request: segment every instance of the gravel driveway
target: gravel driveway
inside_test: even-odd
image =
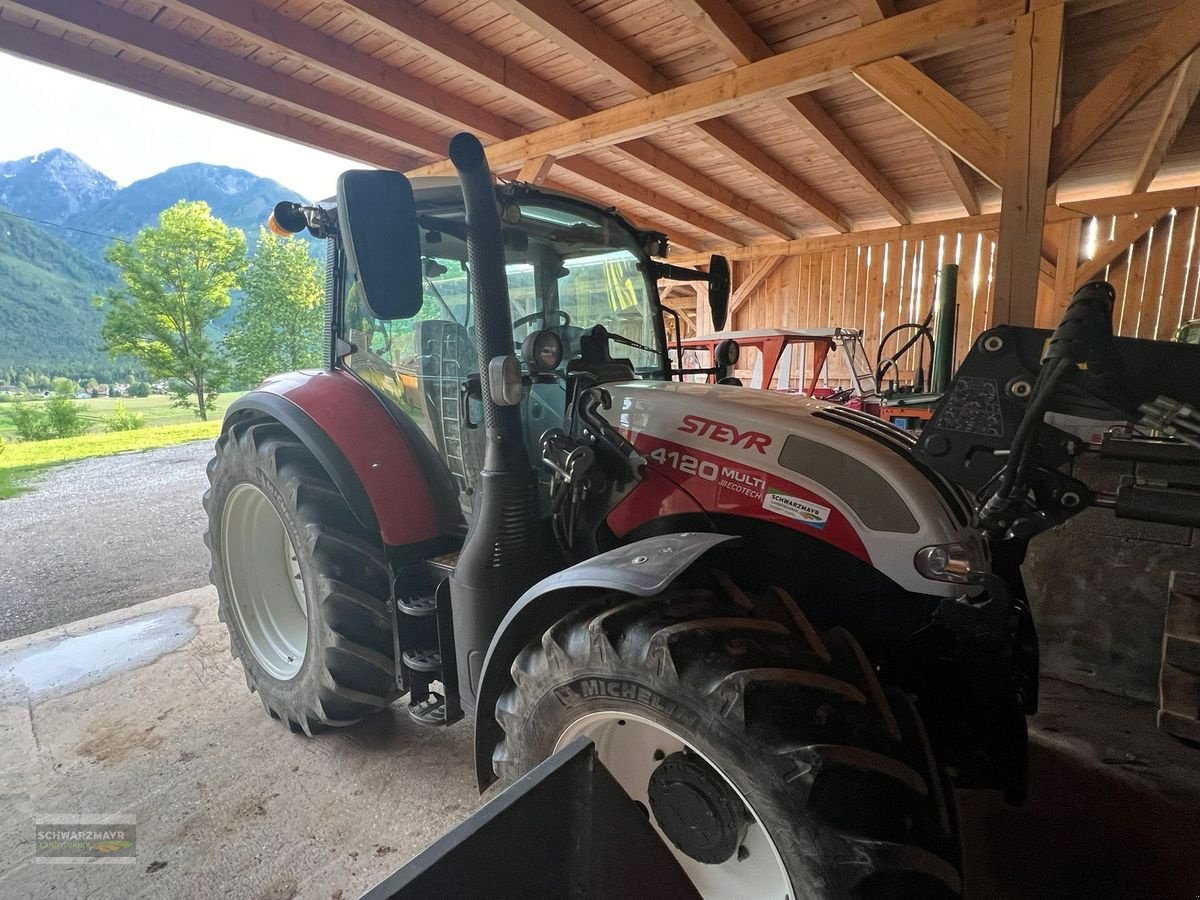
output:
[[[200,501],[207,484],[204,468],[212,452],[212,442],[205,440],[155,450],[81,461],[52,469],[37,481],[33,490],[0,503],[0,641],[205,584],[208,580],[208,553],[201,540],[206,524]]]

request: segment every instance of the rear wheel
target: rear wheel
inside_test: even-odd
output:
[[[853,636],[839,628],[817,635],[791,598],[779,590],[751,596],[722,576],[715,591],[675,588],[651,599],[605,594],[568,615],[523,651],[512,666],[513,684],[498,703],[497,718],[506,735],[494,753],[495,771],[506,781],[519,777],[577,735],[590,736],[602,761],[643,810],[705,898],[951,898],[960,896],[956,827],[949,800],[914,708],[904,694],[883,689]]]
[[[210,576],[218,592],[218,615],[229,629],[232,654],[242,662],[249,688],[258,693],[267,712],[305,734],[326,725],[348,725],[391,703],[397,695],[389,610],[388,574],[379,537],[362,527],[316,458],[284,427],[274,422],[232,425],[219,439],[208,472],[210,487],[203,500],[210,524],[205,538],[213,561]]]

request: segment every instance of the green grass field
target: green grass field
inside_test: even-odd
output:
[[[28,480],[51,466],[83,459],[133,451],[143,451],[201,439],[214,439],[219,432],[224,409],[241,394],[227,394],[221,396],[216,410],[207,422],[199,422],[191,410],[171,408],[169,397],[126,398],[127,410],[145,415],[146,427],[131,431],[107,433],[103,431],[103,419],[111,416],[117,400],[108,398],[77,402],[88,416],[96,419],[89,433],[76,437],[33,442],[16,441],[11,426],[4,414],[5,405],[0,405],[0,434],[6,443],[0,453],[0,501],[29,489]]]
[[[194,410],[172,407],[173,397],[159,395],[153,395],[147,398],[102,398],[74,401],[91,425],[89,432],[104,432],[104,420],[112,416],[117,402],[123,401],[128,412],[144,415],[146,427],[197,423]],[[215,410],[209,414],[211,419],[220,420],[229,404],[245,392],[230,392],[219,395]],[[0,403],[0,436],[11,442],[15,439],[15,430],[5,413],[9,403]],[[39,405],[42,401],[28,401],[30,406]]]

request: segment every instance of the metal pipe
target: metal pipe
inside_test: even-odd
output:
[[[957,283],[959,266],[953,263],[946,263],[941,269],[936,300],[934,324],[934,346],[930,377],[930,390],[934,393],[945,392],[953,375],[955,343]]]

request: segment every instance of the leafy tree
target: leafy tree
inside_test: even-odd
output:
[[[52,379],[52,389],[56,395],[67,397],[72,397],[79,389],[79,385],[75,382],[68,378],[62,377],[57,377]]]
[[[115,405],[113,415],[105,420],[105,431],[110,432],[133,431],[145,426],[145,417],[139,413],[128,411],[123,400],[119,400]]]
[[[128,395],[135,398],[145,398],[150,396],[151,390],[150,384],[146,382],[137,382],[129,386]]]
[[[46,440],[53,436],[43,413],[38,407],[19,402],[12,404],[12,409],[6,412],[7,416],[20,438],[25,441],[31,441]]]
[[[319,264],[310,256],[306,242],[294,237],[280,238],[261,228],[255,254],[250,262],[243,282],[245,293],[225,341],[239,381],[255,384],[271,374],[318,366],[322,363],[323,293]]]
[[[49,429],[53,437],[60,438],[77,436],[87,431],[88,425],[78,406],[68,398],[60,395],[49,399],[43,406],[43,412]]]
[[[230,307],[230,293],[237,288],[247,261],[244,234],[215,218],[206,203],[181,201],[160,214],[158,225],[144,228],[128,243],[116,242],[107,249],[106,258],[118,268],[123,289],[110,291],[98,301],[106,313],[101,333],[110,355],[129,355],[141,363],[152,378],[169,378],[177,383],[176,406],[195,407],[199,419],[206,420],[218,393],[228,380],[228,368],[218,341],[210,334],[210,324]]]

